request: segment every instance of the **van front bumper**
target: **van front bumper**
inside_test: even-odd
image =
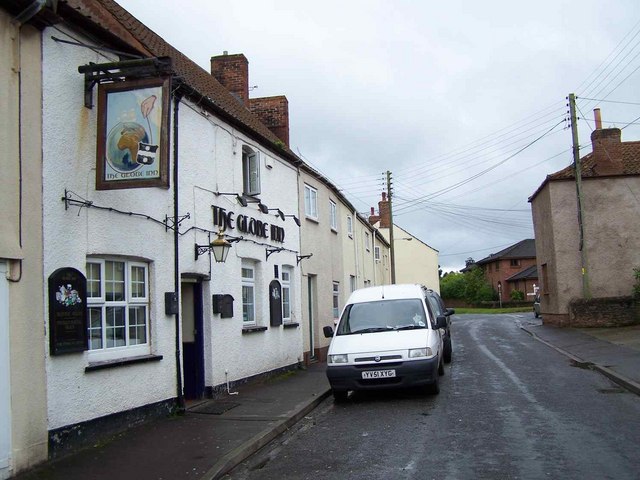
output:
[[[433,357],[434,358],[384,364],[346,365],[328,365],[326,371],[328,379],[332,389],[338,391],[413,387],[426,386],[437,380],[438,372],[439,356]],[[395,370],[395,377],[368,379],[363,379],[362,375],[363,371],[375,371],[378,370]]]

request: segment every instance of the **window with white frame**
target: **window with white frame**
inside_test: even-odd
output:
[[[347,233],[351,238],[353,235],[353,219],[351,215],[347,216]]]
[[[243,185],[243,193],[246,195],[256,195],[260,194],[260,178],[259,157],[259,153],[246,146],[244,146],[242,150]]]
[[[370,234],[367,232],[365,232],[365,247],[367,251],[370,251]]]
[[[356,278],[356,276],[352,275],[350,277],[350,291],[353,292],[357,289]]]
[[[318,219],[317,200],[317,190],[309,185],[305,185],[304,190],[305,214],[308,217],[314,219]]]
[[[333,282],[333,315],[334,319],[338,318],[340,313],[339,310],[339,283],[337,282]]]
[[[337,206],[335,202],[331,201],[330,202],[330,224],[331,228],[335,231],[337,231],[338,227],[337,222]]]
[[[374,259],[378,262],[380,261],[381,257],[380,251],[380,247],[379,246],[375,246],[374,249]]]
[[[255,266],[251,264],[247,263],[242,265],[242,300],[243,322],[243,326],[252,326],[256,325],[256,315],[255,292]]]
[[[292,322],[292,285],[291,281],[292,273],[292,268],[283,266],[282,271],[282,280],[281,284],[282,288],[282,306],[283,322]]]
[[[150,353],[149,328],[149,285],[148,264],[123,260],[101,259],[88,259],[86,265],[89,350],[90,358],[96,360],[105,360]]]

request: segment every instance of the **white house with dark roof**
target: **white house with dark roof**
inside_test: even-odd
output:
[[[222,55],[211,58],[212,73],[203,70],[111,0],[61,0],[57,5],[58,25],[44,28],[42,37],[43,133],[43,237],[44,322],[46,326],[47,422],[50,458],[73,449],[78,438],[85,442],[144,418],[184,407],[185,400],[213,395],[249,378],[298,367],[303,360],[301,317],[300,231],[298,215],[298,171],[301,161],[288,149],[288,111],[285,97],[249,101],[247,79],[230,89],[225,70],[232,62],[249,65],[243,55]],[[224,263],[215,262],[211,248],[219,238],[228,243],[229,253]],[[86,311],[86,318],[70,311]]]

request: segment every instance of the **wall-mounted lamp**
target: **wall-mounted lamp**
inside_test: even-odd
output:
[[[299,221],[298,217],[292,214],[288,215],[284,215],[284,217],[292,217],[299,228],[301,226],[300,219]]]
[[[271,208],[267,210],[270,211],[277,211],[276,217],[277,216],[279,216],[284,222],[285,218],[285,214],[278,208]]]
[[[217,238],[212,242],[207,245],[201,245],[195,244],[194,248],[195,254],[195,261],[200,256],[209,251],[213,252],[214,259],[218,263],[223,263],[225,262],[232,245],[225,237],[223,232],[221,231],[217,234]]]
[[[249,203],[257,203],[260,211],[265,214],[269,214],[268,213],[270,209],[258,199],[251,196],[247,196],[246,195],[242,196],[238,196],[238,200],[241,204],[244,207],[248,206]]]
[[[312,252],[311,254],[303,255],[297,255],[296,258],[297,265],[299,264],[301,260],[306,259],[307,259],[313,256]]]
[[[235,193],[216,192],[212,192],[217,196],[221,195],[228,196],[235,196],[237,201],[245,208],[248,204],[245,198],[239,194]]]
[[[271,254],[280,252],[286,249],[282,248],[283,247],[275,247],[271,248],[267,247],[265,250],[266,254],[266,260],[268,260],[268,259]]]

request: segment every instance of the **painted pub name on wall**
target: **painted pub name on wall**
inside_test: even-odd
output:
[[[242,233],[256,236],[261,238],[270,239],[279,243],[283,243],[285,238],[285,232],[284,228],[253,218],[243,214],[235,215],[234,211],[228,211],[224,208],[212,205],[213,215],[213,224],[223,230],[232,230],[236,229]]]

